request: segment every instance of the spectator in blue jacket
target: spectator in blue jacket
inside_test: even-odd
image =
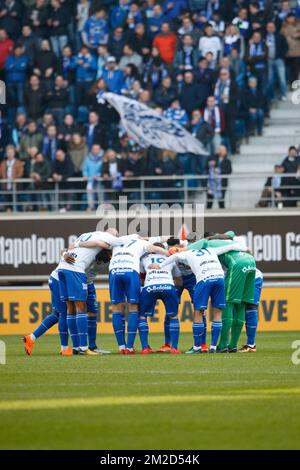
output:
[[[106,14],[104,9],[99,6],[94,15],[89,17],[84,26],[82,33],[82,42],[92,49],[96,49],[100,44],[107,44],[108,40],[108,35],[109,31],[108,28],[108,24],[105,16]]]
[[[114,7],[111,11],[110,18],[110,24],[112,29],[125,26],[127,18],[129,11],[129,0],[119,0],[119,5]]]
[[[183,10],[187,9],[187,4],[186,0],[164,0],[163,5],[163,9],[164,15],[166,20],[171,22],[179,18],[180,15]]]
[[[25,53],[25,49],[22,45],[18,44],[14,47],[13,54],[9,55],[6,61],[5,67],[8,92],[8,94],[11,105],[15,107],[22,106],[24,102],[24,84],[26,80],[26,74],[27,74],[29,58]]]
[[[110,55],[107,59],[106,65],[103,71],[102,76],[102,77],[105,81],[107,85],[108,90],[115,93],[120,94],[124,86],[124,77],[123,73],[117,66],[115,57],[111,56]]]
[[[96,179],[102,175],[103,158],[104,156],[104,151],[99,144],[94,144],[85,159],[83,164],[82,171],[83,176],[87,181],[87,192],[88,206],[87,210],[91,211],[95,209],[95,204],[97,201],[97,193],[100,183]]]
[[[153,7],[153,14],[152,16],[147,18],[147,31],[150,38],[153,39],[160,31],[161,25],[164,17],[161,5],[157,4]]]
[[[84,45],[80,48],[80,52],[77,56],[75,61],[76,73],[76,91],[77,105],[84,105],[86,101],[86,95],[96,77],[97,63],[95,58],[89,51],[88,46]]]
[[[134,31],[136,25],[143,22],[143,16],[138,3],[136,2],[132,2],[129,9],[129,13],[127,18],[127,22],[129,30]]]

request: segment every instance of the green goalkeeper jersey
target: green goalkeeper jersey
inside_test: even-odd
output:
[[[244,302],[249,303],[253,303],[255,282],[255,270],[256,266],[255,261],[252,255],[246,252],[236,251],[230,251],[224,254],[219,255],[219,259],[223,266],[227,267],[226,279],[225,277],[226,297],[227,302],[236,303]],[[213,248],[222,247],[226,245],[235,244],[235,241],[231,240],[208,240],[202,239],[188,246],[189,250],[194,249]]]

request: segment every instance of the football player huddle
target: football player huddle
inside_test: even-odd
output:
[[[135,344],[137,333],[141,343],[141,354],[152,354],[156,352],[179,354],[180,324],[178,313],[181,295],[186,288],[193,306],[193,345],[185,354],[256,352],[255,340],[258,321],[258,308],[263,283],[262,274],[256,267],[255,261],[243,238],[230,231],[223,233],[206,232],[203,238],[189,243],[173,237],[144,237],[140,233],[121,237],[115,229],[109,229],[105,232],[97,231],[83,234],[62,253],[60,262],[49,278],[49,286],[51,293],[52,311],[31,334],[24,337],[25,354],[31,355],[37,339],[57,323],[61,342],[60,355],[98,355],[110,353],[97,347],[97,302],[94,282],[98,274],[108,267],[109,273],[109,288],[112,312],[112,325],[120,354],[129,355],[136,354]],[[153,316],[158,299],[165,307],[164,329],[165,343],[156,351],[150,347],[148,318]],[[208,348],[207,344],[207,312],[209,301],[211,306],[211,336]],[[239,338],[246,322],[247,344],[238,349]],[[70,336],[72,345],[68,346]]]

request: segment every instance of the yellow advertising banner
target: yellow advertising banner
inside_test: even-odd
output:
[[[33,288],[27,289],[6,289],[0,290],[0,335],[15,334],[23,335],[33,331],[42,320],[46,316],[51,312],[50,294],[47,288]],[[300,287],[264,287],[259,310],[259,331],[291,331],[300,330],[300,318],[299,309]],[[99,324],[98,331],[104,333],[112,333],[112,314],[108,288],[97,288],[97,295],[99,306],[99,313],[98,318]],[[193,312],[188,293],[184,291],[179,311],[182,332],[191,332]],[[150,321],[150,332],[163,332],[164,306],[159,302],[153,317]],[[57,328],[55,327],[48,333],[57,333]],[[207,328],[210,329],[210,321]]]

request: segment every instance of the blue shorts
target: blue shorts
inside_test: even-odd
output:
[[[88,290],[87,289],[87,278],[85,274],[80,272],[73,271],[62,269],[58,271],[59,280],[60,294],[61,300],[66,301],[81,301],[86,302]]]
[[[87,312],[97,314],[98,312],[98,304],[96,294],[96,290],[94,284],[95,283],[89,283],[88,286],[87,306]]]
[[[221,309],[225,308],[226,304],[225,295],[225,283],[224,278],[212,278],[197,283],[195,288],[194,295],[194,308],[197,310],[206,310],[208,305],[209,298],[211,298],[211,305],[216,308]]]
[[[51,276],[50,275],[48,283],[51,294],[51,301],[52,309],[56,312],[60,314],[68,313],[67,312],[67,307],[66,303],[61,300],[60,296],[59,281],[53,277]]]
[[[255,287],[254,300],[253,304],[255,305],[259,305],[260,301],[260,298],[263,285],[263,279],[261,278],[256,278],[255,283]]]
[[[127,300],[128,303],[135,304],[139,304],[140,294],[140,280],[139,273],[135,271],[131,270],[112,270],[109,274],[109,286],[111,302],[112,304],[123,303]]]
[[[192,272],[191,274],[186,276],[182,276],[182,282],[183,282],[182,286],[178,286],[177,288],[177,292],[180,298],[184,289],[188,290],[190,297],[191,301],[193,302],[194,291],[196,284],[196,278],[194,274]]]
[[[142,289],[140,297],[140,315],[153,316],[157,300],[161,300],[165,307],[166,315],[170,316],[174,316],[178,314],[178,310],[179,300],[176,290],[175,286],[167,284],[162,285],[156,285],[145,287]]]

